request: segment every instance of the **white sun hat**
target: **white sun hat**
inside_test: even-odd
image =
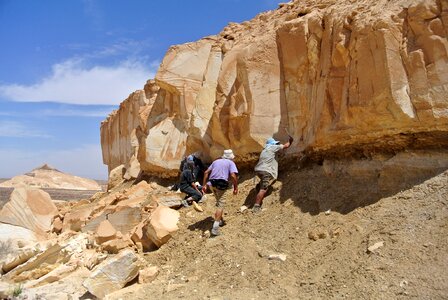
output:
[[[224,151],[224,152],[222,156],[223,159],[231,159],[231,160],[235,158],[235,157],[232,150],[231,149],[227,149],[225,150]]]

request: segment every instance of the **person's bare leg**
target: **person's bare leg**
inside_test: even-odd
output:
[[[264,198],[267,191],[267,189],[260,189],[256,197],[255,204],[258,204],[260,207],[262,204],[262,202]]]
[[[218,223],[221,219],[222,221],[223,209],[221,208],[217,209],[215,212],[214,221],[218,221]]]
[[[222,220],[223,210],[222,208],[218,208],[215,212],[214,219],[213,227],[212,228],[211,233],[213,236],[220,235],[219,228],[220,225]]]

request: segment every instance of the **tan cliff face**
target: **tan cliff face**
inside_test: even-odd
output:
[[[447,147],[448,131],[448,0],[409,1],[323,1],[296,1],[279,5],[279,9],[260,14],[252,20],[240,24],[230,23],[219,35],[207,37],[196,42],[170,47],[153,81],[148,81],[143,90],[134,92],[101,124],[101,136],[104,162],[111,170],[123,164],[128,168],[136,168],[148,173],[170,176],[177,174],[179,163],[184,155],[198,151],[206,161],[221,156],[223,149],[232,148],[239,163],[253,163],[268,137],[273,136],[285,142],[287,136],[285,128],[292,134],[296,142],[287,152],[291,157],[303,151],[325,155],[343,155],[355,150],[360,152],[399,150],[409,147]]]

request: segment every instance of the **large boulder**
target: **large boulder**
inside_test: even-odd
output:
[[[22,248],[26,245],[35,243],[38,240],[39,236],[37,236],[35,232],[25,228],[13,225],[0,223],[0,243],[8,246],[11,252],[18,248]]]
[[[242,165],[254,163],[267,138],[273,135],[282,141],[286,140],[288,131],[297,141],[288,151],[288,156],[294,156],[305,150],[317,159],[396,151],[408,148],[448,147],[448,102],[445,95],[448,88],[448,46],[446,24],[448,17],[448,5],[439,5],[436,0],[414,1],[400,0],[371,3],[367,6],[359,1],[343,0],[331,5],[318,2],[305,2],[296,0],[275,10],[260,14],[252,20],[241,24],[231,23],[219,35],[204,38],[196,42],[171,47],[164,58],[153,82],[148,83],[144,90],[135,92],[101,124],[101,136],[104,162],[110,170],[122,164],[129,166],[139,162],[137,170],[162,176],[177,176],[180,160],[187,154],[200,150],[203,160],[210,160],[219,156],[223,149],[232,148],[236,155],[236,162]]]
[[[178,230],[177,224],[180,216],[179,212],[168,207],[159,206],[152,212],[150,222],[146,227],[146,231],[147,235],[152,242],[159,247],[166,243],[172,236],[172,234]]]
[[[32,188],[22,187],[13,190],[10,197],[10,201],[5,204],[0,212],[0,222],[18,226],[28,229],[38,234],[42,235],[51,229],[52,220],[58,213],[58,209],[54,204],[49,194],[41,190]]]
[[[127,249],[122,251],[117,255],[104,261],[92,272],[91,276],[84,281],[83,286],[92,294],[101,299],[106,295],[122,288],[129,282],[136,278],[141,267],[140,262],[136,254],[131,250]]]

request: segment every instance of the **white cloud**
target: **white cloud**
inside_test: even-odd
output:
[[[31,127],[15,121],[8,121],[0,120],[0,137],[13,137],[20,138],[24,137],[41,138],[51,138],[51,136],[36,130],[32,129]]]
[[[76,109],[50,109],[39,111],[36,113],[40,116],[59,117],[87,117],[102,118],[106,118],[115,108],[107,107],[109,108],[99,109],[84,110]]]
[[[91,108],[91,106],[86,106],[90,109],[65,108],[47,109],[38,110],[30,112],[8,111],[0,111],[0,116],[13,117],[18,117],[22,118],[27,117],[37,117],[35,116],[44,117],[74,117],[101,118],[105,118],[114,110],[118,108],[114,106],[107,106],[104,108]],[[0,126],[2,124],[0,121]]]
[[[47,101],[77,104],[99,104],[116,105],[122,102],[129,94],[138,89],[142,89],[147,80],[154,77],[158,63],[156,62],[147,65],[141,61],[131,60],[124,61],[115,66],[100,66],[86,67],[83,63],[83,59],[71,59],[52,66],[52,74],[38,83],[30,85],[12,84],[0,85],[0,95],[8,100],[28,102],[40,102]]]
[[[38,151],[28,151],[13,149],[0,149],[0,164],[3,168],[0,168],[0,178],[8,178],[28,172],[35,168],[47,163],[52,166],[63,172],[87,178],[98,179],[107,179],[107,166],[103,165],[100,145],[83,145],[76,149],[64,150]]]

